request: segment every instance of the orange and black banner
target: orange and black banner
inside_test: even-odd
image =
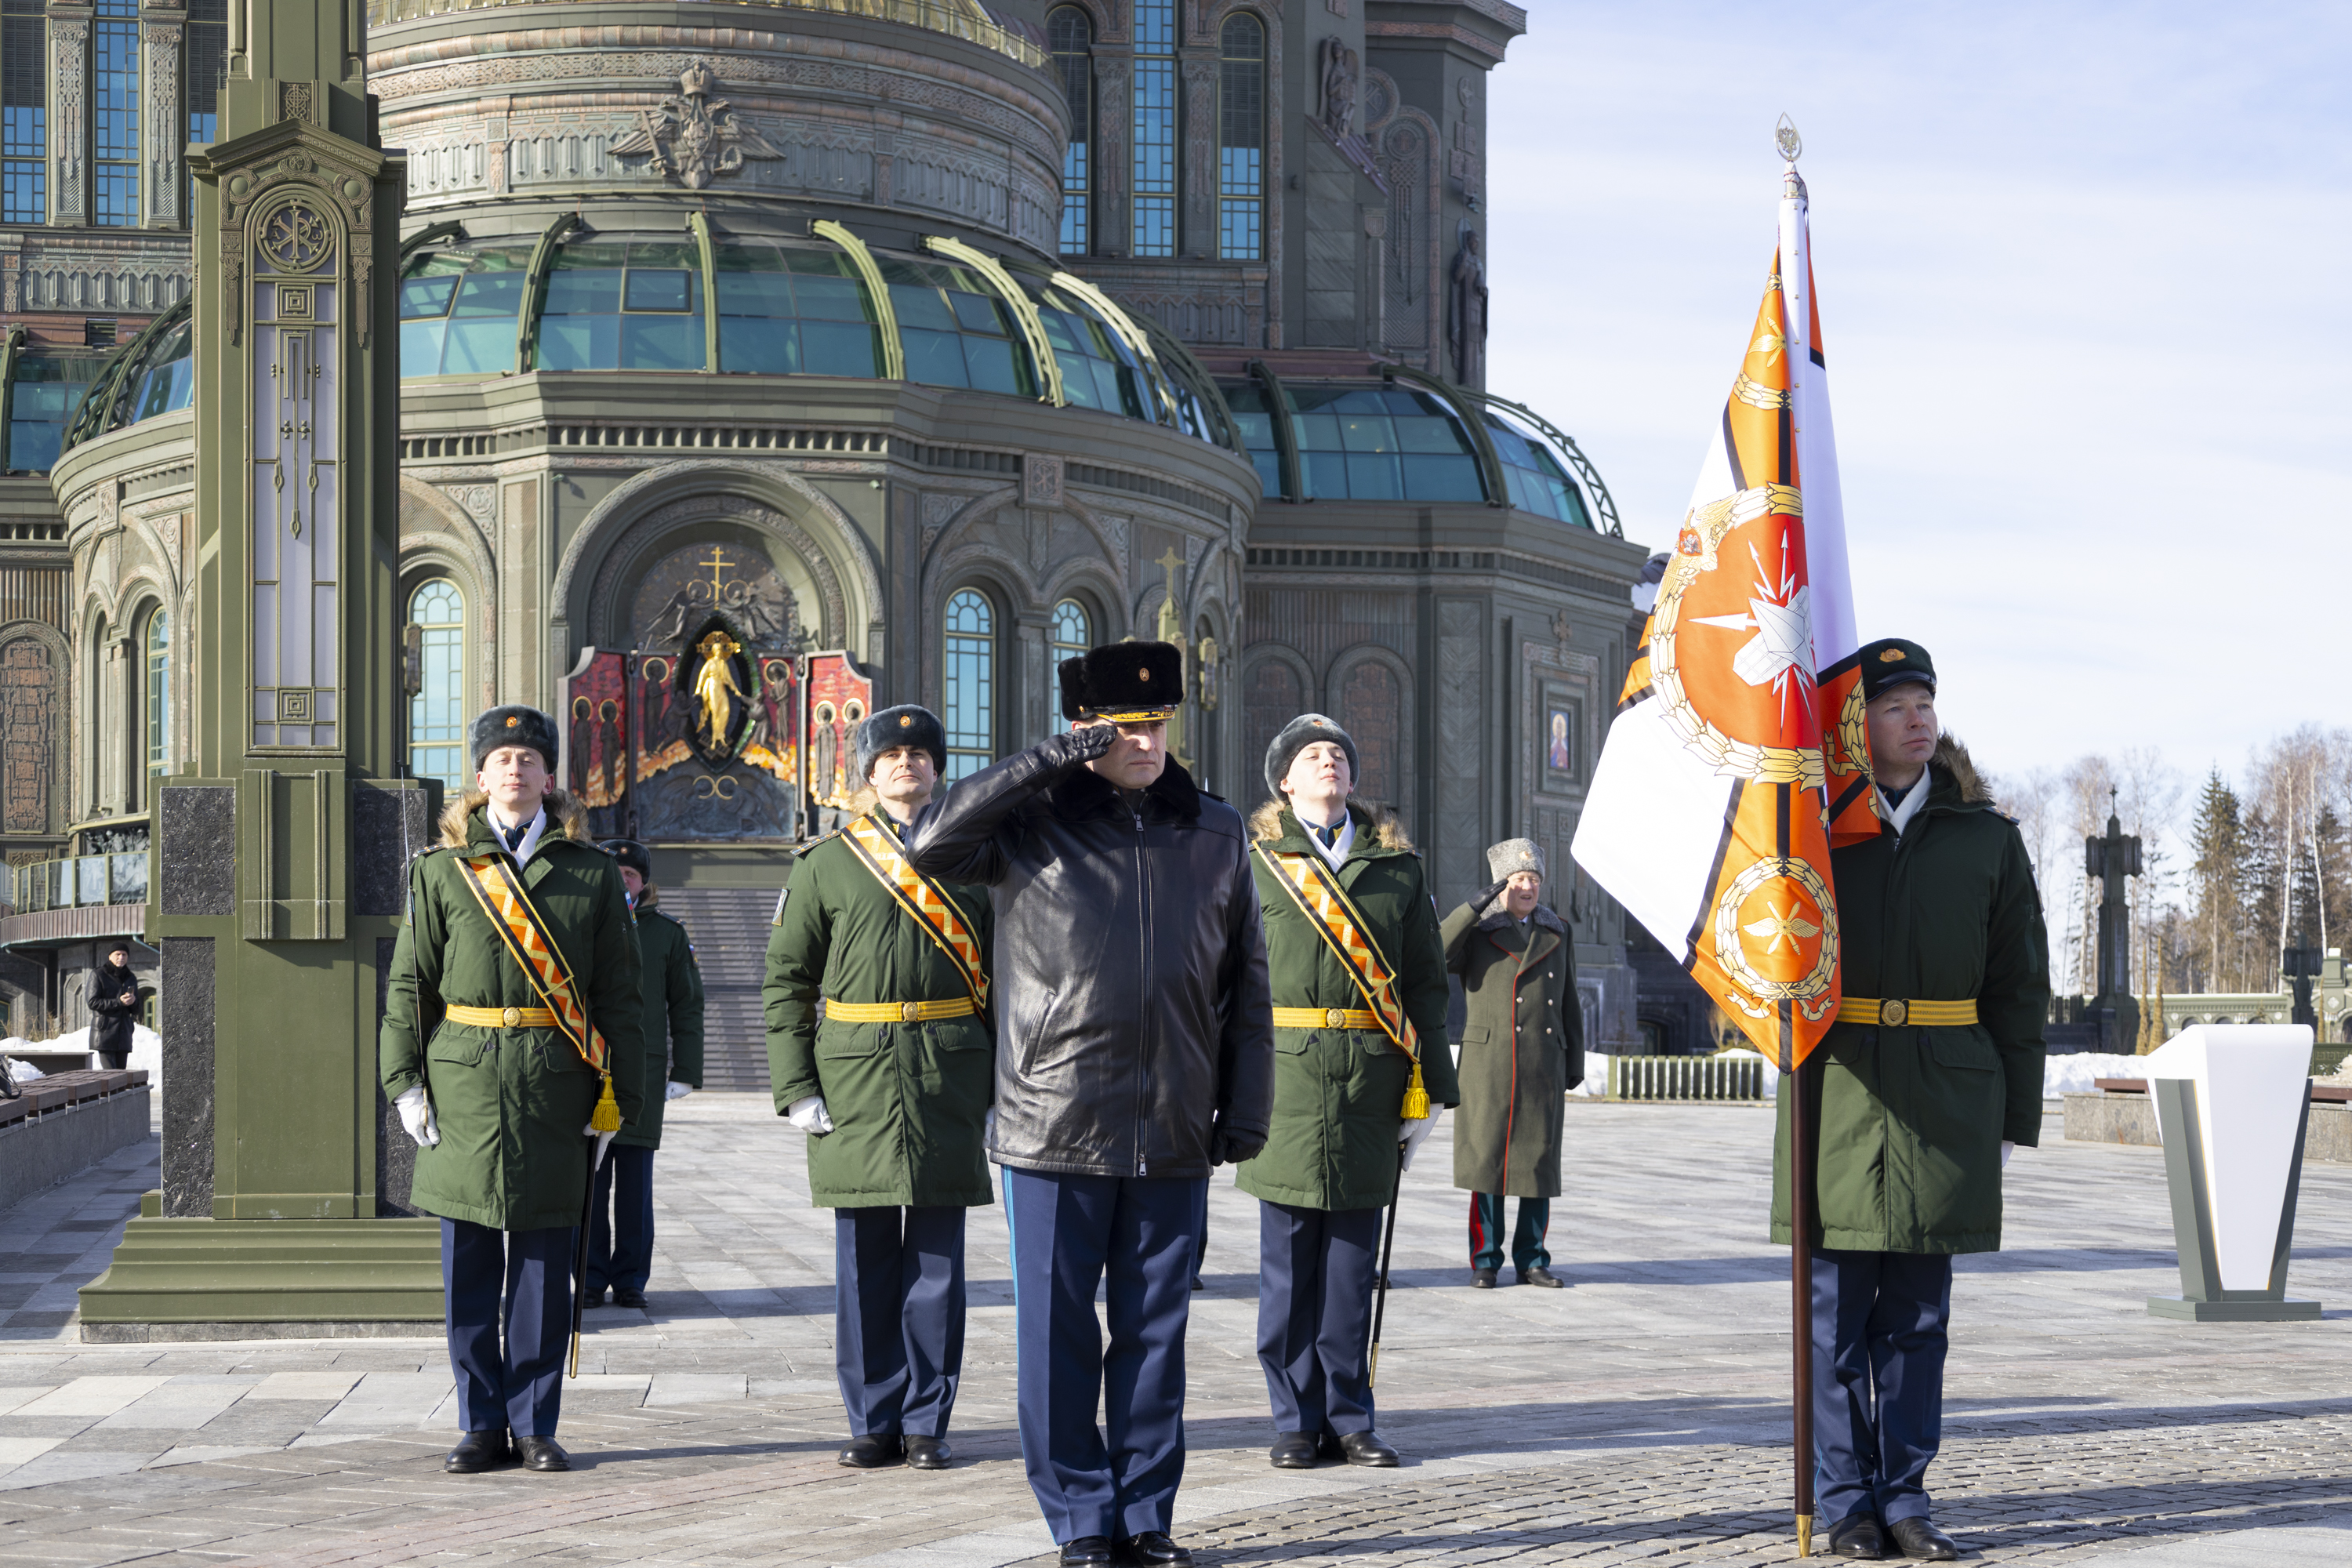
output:
[[[890,895],[956,965],[977,1005],[984,1011],[988,1004],[989,978],[980,943],[955,901],[910,866],[895,834],[870,816],[861,816],[847,825],[845,840]]]
[[[1330,875],[1315,866],[1308,856],[1271,852],[1261,844],[1252,846],[1342,965],[1384,1032],[1399,1048],[1418,1059],[1419,1039],[1397,996],[1394,971],[1370,937],[1361,915]]]
[[[592,1029],[578,996],[576,981],[547,930],[543,918],[530,902],[512,862],[501,854],[460,857],[467,882],[509,952],[557,1019],[556,1026],[592,1069],[601,1074],[609,1074],[609,1049],[603,1037]]]

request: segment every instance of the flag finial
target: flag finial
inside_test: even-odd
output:
[[[1776,146],[1785,162],[1793,166],[1801,154],[1801,140],[1793,122],[1784,112],[1779,119],[1775,137]]]

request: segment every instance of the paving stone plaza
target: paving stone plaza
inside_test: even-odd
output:
[[[831,1355],[831,1219],[807,1206],[801,1137],[754,1095],[702,1094],[676,1104],[657,1170],[659,1249],[647,1311],[597,1310],[561,1431],[577,1467],[570,1475],[444,1476],[438,1459],[455,1436],[450,1376],[437,1340],[82,1346],[73,1288],[98,1272],[155,1169],[152,1142],[0,1219],[0,1561],[17,1568],[57,1563],[761,1563],[951,1568],[1048,1561],[1051,1544],[1021,1475],[1013,1422],[1011,1293],[1001,1212],[974,1212],[971,1331],[950,1473],[844,1470]],[[1190,1335],[1189,1463],[1177,1527],[1205,1563],[1557,1562],[1763,1563],[1790,1557],[1785,1253],[1763,1244],[1769,1120],[1760,1108],[1573,1103],[1569,1115],[1568,1199],[1555,1205],[1552,1238],[1570,1289],[1470,1290],[1444,1125],[1418,1162],[1402,1207],[1380,1387],[1381,1426],[1406,1453],[1405,1469],[1276,1472],[1255,1342],[1255,1204],[1222,1180],[1213,1188],[1211,1252]],[[1939,1517],[1977,1561],[2188,1565],[2352,1562],[2352,1167],[2306,1166],[2292,1290],[2328,1308],[2319,1324],[2195,1326],[2151,1319],[2144,1298],[2179,1287],[2158,1150],[2063,1142],[2053,1112],[2041,1150],[2021,1152],[2009,1172],[2008,1250],[1960,1260],[1943,1456],[1929,1476]]]

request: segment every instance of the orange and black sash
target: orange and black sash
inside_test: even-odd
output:
[[[932,882],[911,868],[894,832],[870,814],[852,819],[844,834],[845,841],[880,884],[956,966],[978,1006],[984,1012],[988,1003],[989,978],[981,945],[959,907]]]
[[[512,861],[499,853],[458,857],[467,883],[509,951],[557,1019],[557,1026],[590,1068],[609,1078],[609,1049],[604,1038],[592,1028],[579,997],[576,980],[549,932],[544,919],[530,900]]]
[[[1429,1115],[1429,1100],[1423,1083],[1418,1035],[1403,1009],[1397,990],[1395,972],[1371,937],[1367,922],[1318,856],[1272,852],[1260,841],[1251,846],[1339,961],[1386,1035],[1412,1059],[1412,1071],[1402,1114],[1408,1120],[1422,1120]]]

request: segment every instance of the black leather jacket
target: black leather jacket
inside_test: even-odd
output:
[[[1200,791],[1174,761],[1140,796],[1127,796],[1081,764],[1082,742],[1065,732],[958,783],[918,820],[907,845],[914,867],[932,877],[992,886],[995,912],[992,1007],[996,1020],[995,1119],[988,1153],[997,1163],[1042,1172],[1130,1177],[1205,1178],[1214,1163],[1218,1132],[1250,1152],[1265,1138],[1272,1091],[1271,1000],[1262,926],[1240,813]]]

